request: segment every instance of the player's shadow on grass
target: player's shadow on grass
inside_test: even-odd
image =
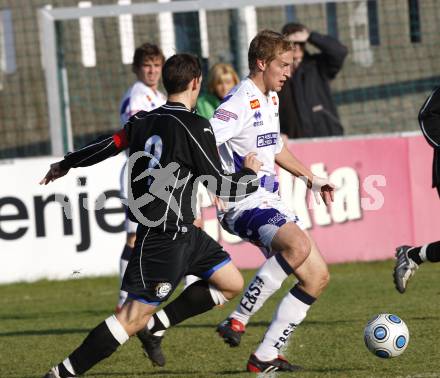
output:
[[[86,333],[91,330],[87,328],[76,328],[70,329],[58,329],[36,330],[27,330],[11,332],[0,332],[0,337],[23,336],[32,336],[53,335],[76,334],[82,334]]]
[[[315,326],[328,326],[332,327],[336,325],[349,324],[354,324],[359,323],[363,319],[339,319],[335,320],[313,320],[304,322],[300,327]],[[196,329],[205,328],[210,329],[215,328],[220,322],[216,323],[199,323],[195,324],[193,323],[185,324],[185,323],[177,325],[176,328],[181,328]],[[246,327],[249,328],[268,327],[270,323],[269,319],[268,321],[264,321],[250,322]]]
[[[432,320],[439,320],[440,318],[439,316],[407,316],[406,315],[405,320],[415,320],[419,321]]]
[[[83,309],[85,310],[69,311],[56,311],[32,313],[20,314],[6,314],[0,315],[0,320],[25,320],[29,319],[31,320],[40,319],[55,318],[59,317],[63,318],[70,317],[76,317],[79,315],[100,316],[99,317],[105,316],[111,313],[113,311],[110,309],[105,309],[101,310],[93,309],[95,310]]]
[[[206,374],[205,377],[210,377],[220,375],[233,375],[242,376],[245,371],[227,371],[209,372],[203,373],[199,372],[179,370],[179,371],[164,370],[160,369],[160,370],[149,371],[142,370],[144,371],[118,372],[101,372],[90,373],[87,375],[91,378],[96,377],[102,377],[115,376],[123,378],[127,377],[133,377],[133,375],[139,376],[139,377],[143,376],[148,377],[146,376],[165,377],[173,376],[182,377],[190,377],[194,376],[197,377],[201,377],[201,374]]]
[[[326,368],[322,368],[310,369],[305,368],[302,372],[309,373],[335,373],[333,374],[340,373],[338,374],[353,372],[361,373],[366,371],[371,372],[371,368],[367,367],[343,367],[339,368],[335,367],[332,368],[330,367]],[[351,375],[355,377],[357,375]]]

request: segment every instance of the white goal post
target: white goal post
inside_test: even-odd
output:
[[[51,150],[52,154],[60,156],[73,148],[72,129],[70,119],[69,92],[66,73],[59,61],[57,26],[57,22],[65,20],[78,20],[86,18],[116,17],[127,15],[156,15],[170,13],[199,12],[199,22],[207,22],[203,12],[209,11],[233,9],[238,11],[238,40],[240,59],[241,63],[239,69],[240,73],[244,74],[246,70],[248,44],[257,31],[255,8],[308,4],[324,4],[330,2],[348,2],[356,0],[225,0],[218,1],[208,0],[179,1],[159,0],[159,2],[139,3],[131,4],[127,1],[120,4],[81,7],[41,8],[38,12],[40,32],[40,39],[41,51],[45,73],[46,87],[50,128]],[[202,55],[206,55],[207,47],[204,38],[204,30],[201,26],[201,45]],[[162,47],[165,53],[171,49]]]

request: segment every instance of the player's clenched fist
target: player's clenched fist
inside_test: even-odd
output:
[[[243,163],[244,163],[244,167],[251,169],[255,172],[257,173],[260,169],[263,164],[256,158],[257,153],[255,152],[249,152],[245,157]]]
[[[56,163],[51,164],[49,171],[47,173],[44,178],[40,181],[40,185],[46,185],[50,182],[55,180],[67,174],[68,170],[61,169],[60,162],[56,162]]]

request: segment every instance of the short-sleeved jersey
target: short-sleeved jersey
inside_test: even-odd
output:
[[[162,105],[166,102],[166,97],[159,91],[155,91],[140,81],[138,81],[130,87],[124,95],[120,107],[120,122],[122,127],[125,124],[131,116],[142,110],[147,111],[151,111]]]
[[[267,95],[262,92],[249,77],[240,83],[227,95],[210,120],[218,146],[223,169],[228,173],[238,172],[242,167],[244,157],[250,152],[257,152],[257,157],[263,164],[258,174],[261,187],[271,192],[278,191],[278,183],[275,168],[275,155],[281,151],[283,144],[280,134],[278,111],[278,97],[275,91],[269,91]]]

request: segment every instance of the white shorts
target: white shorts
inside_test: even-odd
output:
[[[263,190],[258,190],[257,192],[238,203],[224,214],[220,214],[220,223],[230,232],[239,236],[243,239],[251,242],[260,248],[267,259],[277,251],[272,251],[271,243],[277,231],[285,224],[289,222],[293,222],[303,231],[305,228],[299,217],[292,212],[281,200],[278,193],[273,193]]]

